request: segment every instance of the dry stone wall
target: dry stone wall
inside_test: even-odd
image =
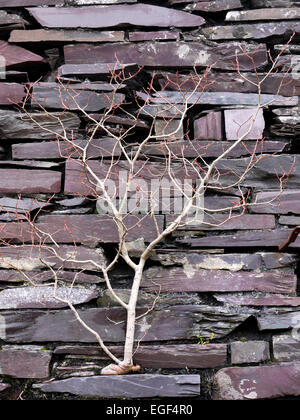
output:
[[[300,338],[299,237],[284,251],[278,253],[278,247],[300,223],[299,97],[300,93],[300,2],[285,0],[171,0],[165,1],[107,0],[0,0],[0,56],[5,66],[0,77],[0,399],[14,399],[21,395],[28,399],[59,398],[62,393],[67,398],[135,398],[192,397],[198,399],[244,400],[300,397]],[[124,338],[124,312],[106,291],[103,279],[91,261],[105,261],[119,239],[113,220],[95,213],[92,188],[80,182],[82,174],[76,161],[63,159],[64,145],[57,142],[49,130],[61,130],[60,120],[67,131],[73,131],[76,145],[85,141],[84,117],[69,106],[67,111],[57,80],[57,72],[72,84],[87,112],[99,114],[106,106],[112,91],[107,63],[114,63],[116,55],[129,75],[141,66],[145,83],[153,77],[160,96],[155,102],[161,117],[172,118],[163,106],[163,97],[180,107],[182,96],[175,90],[179,83],[187,92],[194,89],[193,81],[185,76],[195,66],[200,73],[212,64],[206,93],[189,98],[198,104],[189,116],[193,147],[186,147],[186,156],[192,160],[200,153],[206,158],[217,158],[222,152],[225,143],[236,140],[236,122],[251,117],[249,107],[257,105],[257,92],[253,82],[267,74],[272,57],[283,51],[275,72],[262,83],[262,101],[273,102],[258,117],[246,140],[247,148],[240,145],[220,162],[220,168],[230,168],[235,175],[256,148],[257,129],[265,135],[263,154],[276,155],[261,161],[247,174],[240,187],[248,192],[251,199],[265,204],[278,190],[278,177],[289,173],[286,188],[279,201],[251,208],[241,216],[227,221],[219,214],[219,226],[196,225],[180,229],[157,248],[144,274],[137,313],[144,314],[156,299],[156,307],[137,323],[138,348],[134,361],[143,367],[142,373],[121,377],[102,377],[99,370],[108,363],[107,357],[98,347],[93,336],[76,322],[72,313],[65,305],[52,299],[52,287],[35,288],[19,272],[10,268],[14,263],[32,279],[47,284],[53,277],[30,247],[33,237],[27,219],[29,213],[43,232],[51,233],[65,256],[76,254],[81,263],[66,261],[59,271],[60,281],[66,285],[59,289],[59,296],[64,299],[76,271],[78,280],[70,299],[85,321],[102,334],[115,354],[121,355]],[[108,157],[122,155],[113,138],[102,133],[90,151],[91,167],[105,175]],[[128,237],[138,252],[137,239],[155,239],[156,227],[151,218],[144,218]],[[29,84],[37,80],[32,93],[50,113],[38,113],[34,100],[26,108],[39,124],[21,116],[16,106],[24,101]],[[113,272],[113,282],[120,296],[127,298],[132,273],[121,266]],[[164,155],[160,145],[154,142],[146,146],[153,160],[146,168],[141,168],[144,179],[159,175],[156,159]],[[232,189],[207,196],[207,204],[212,210],[217,205],[228,206],[237,199],[237,190]],[[125,129],[133,123],[124,115],[114,115],[110,121],[112,129]],[[133,133],[137,138],[149,128],[149,118],[141,112]],[[55,268],[61,264],[44,248],[42,258]],[[160,228],[172,222],[175,216],[162,214],[157,217]],[[234,69],[236,52],[240,71],[251,83],[244,83]],[[125,85],[117,100],[129,100],[129,89]],[[156,120],[156,133],[162,132],[162,120]],[[135,218],[127,218],[128,227],[135,225]],[[120,160],[118,170],[126,168],[126,162]],[[174,143],[173,149],[176,154],[182,146]],[[184,131],[176,134],[184,142]],[[3,241],[15,245],[7,248]],[[144,112],[152,113],[153,105]],[[284,48],[293,33],[291,43]],[[140,85],[137,93],[143,95]]]

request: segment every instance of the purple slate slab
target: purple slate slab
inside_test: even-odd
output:
[[[231,357],[231,363],[234,364],[258,363],[263,362],[270,359],[270,354],[269,343],[265,341],[259,341],[252,340],[246,342],[238,341],[230,343]]]
[[[204,24],[205,20],[202,17],[193,15],[177,10],[156,6],[144,4],[135,4],[133,5],[123,5],[95,6],[76,8],[69,7],[69,8],[52,9],[46,8],[31,8],[27,9],[32,16],[37,20],[40,25],[50,28],[102,28],[124,26],[171,27],[198,27]]]
[[[275,293],[294,294],[296,290],[296,285],[297,279],[295,275],[272,272],[257,273],[253,272],[240,272],[234,273],[221,270],[208,270],[198,269],[196,265],[189,265],[183,268],[173,268],[169,269],[163,268],[157,268],[149,269],[144,272],[143,279],[141,287],[146,291],[177,292],[187,291],[192,292],[228,292],[257,291]]]
[[[280,190],[259,192],[253,196],[253,203],[265,203],[267,204],[259,204],[251,206],[251,213],[261,213],[284,214],[292,213],[295,214],[300,214],[300,192],[298,189],[294,190],[289,190],[287,189],[282,192]]]
[[[208,46],[204,43],[184,42],[159,42],[154,45],[150,42],[140,43],[118,43],[107,45],[100,45],[96,46],[88,44],[72,45],[64,46],[65,64],[82,64],[105,63],[111,63],[115,62],[117,57],[119,62],[130,63],[135,63],[141,66],[156,68],[182,68],[205,67],[211,65],[216,69],[232,70],[236,52],[239,59],[241,71],[253,71],[253,64],[238,48],[238,43],[233,43],[219,44],[215,46]],[[266,48],[264,44],[252,45],[247,43],[248,52],[252,55],[258,69],[264,66],[267,62]]]
[[[263,115],[263,111],[261,108],[256,115],[256,109],[242,109],[238,110],[234,109],[235,110],[225,110],[224,113],[225,124],[226,140],[236,140],[242,137],[246,140],[252,139],[253,140],[257,140],[262,138],[265,127],[265,121]]]
[[[285,362],[300,361],[300,343],[296,334],[293,338],[293,334],[281,334],[273,336],[273,352],[275,361],[280,362]]]
[[[32,6],[63,6],[64,4],[64,0],[1,0],[1,8],[23,7]]]
[[[188,245],[193,248],[197,247],[210,248],[222,247],[223,248],[268,248],[273,247],[277,249],[280,244],[287,240],[292,230],[276,229],[272,231],[243,232],[241,233],[213,236],[209,236],[201,238],[191,238],[179,239],[175,242],[182,245]],[[297,249],[300,247],[300,238],[297,238],[289,247]]]
[[[209,1],[191,2],[192,4],[187,5],[184,9],[184,10],[189,11],[204,12],[211,13],[224,11],[228,10],[239,9],[243,8],[243,7],[240,0],[219,0],[215,1]],[[173,5],[173,2],[169,3]]]
[[[178,41],[179,39],[179,34],[178,32],[166,31],[155,31],[147,32],[137,31],[135,32],[130,32],[129,35],[129,41],[134,42],[144,41],[165,40],[173,40]]]
[[[61,173],[56,171],[38,170],[14,169],[0,169],[0,193],[25,193],[29,194],[44,193],[56,193],[60,192],[61,186]]]
[[[300,297],[271,296],[261,297],[242,296],[238,296],[214,295],[218,301],[226,303],[231,305],[246,306],[288,306],[292,307],[296,306],[300,306]]]
[[[190,141],[184,140],[178,140],[180,141],[164,142],[151,142],[146,144],[142,149],[146,156],[147,155],[166,156],[169,150],[177,156],[184,156],[185,158],[208,157],[218,157],[228,149],[229,144],[225,141],[216,141],[212,140],[208,141],[203,140],[199,141],[195,140]],[[265,141],[262,148],[257,145],[257,142],[249,140],[246,144],[243,142],[228,152],[227,157],[239,157],[248,155],[254,152],[260,152],[263,148],[264,153],[277,153],[285,151],[288,147],[289,143],[285,141]],[[20,149],[20,156],[27,156],[23,159],[28,159],[28,154],[23,154],[27,149],[29,154],[31,149],[34,157],[35,153],[32,146],[25,144],[23,145],[13,145],[13,149],[15,148],[19,151]],[[46,150],[46,145],[44,144],[44,150]]]
[[[266,366],[242,367],[225,368],[220,370],[215,376],[215,381],[217,388],[213,396],[213,400],[245,400],[266,399],[300,395],[300,362]]]
[[[88,396],[96,396],[102,398],[121,398],[123,399],[169,397],[175,397],[179,398],[186,397],[198,397],[200,394],[200,375],[171,375],[145,374],[143,375],[107,376],[97,376],[82,378],[71,378],[44,384],[35,384],[33,388],[37,388],[45,392],[65,392],[77,395]]]
[[[44,350],[38,346],[2,346],[0,353],[0,369],[1,375],[17,378],[40,379],[47,378],[49,374],[49,366],[51,359],[52,351]]]
[[[85,147],[86,143],[84,140],[74,140],[74,146],[70,145],[67,143],[54,141],[50,142],[20,143],[12,145],[12,153],[13,159],[57,159],[68,158],[70,155],[73,158],[77,158],[83,154],[75,146]],[[116,145],[116,141],[112,138],[108,138],[94,139],[92,143],[88,148],[87,153],[87,157],[91,159],[96,158],[119,156],[121,152],[120,147]]]
[[[223,136],[222,123],[222,112],[209,112],[208,114],[194,121],[194,140],[222,140]]]
[[[6,69],[23,70],[32,70],[32,68],[39,67],[46,64],[44,58],[25,49],[21,47],[9,44],[5,41],[0,40],[0,52],[1,56],[5,58],[6,64]]]

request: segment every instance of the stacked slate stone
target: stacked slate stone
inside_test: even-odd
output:
[[[243,400],[300,396],[300,297],[297,285],[299,238],[282,253],[277,248],[300,222],[299,99],[300,91],[300,2],[287,0],[171,0],[163,2],[127,0],[0,0],[0,54],[5,63],[5,74],[0,74],[0,195],[0,237],[18,247],[6,247],[1,241],[0,276],[0,399],[10,399],[27,387],[23,397],[42,398],[47,393],[66,393],[69,397],[125,398],[184,397]],[[216,80],[200,98],[201,112],[191,116],[195,148],[208,143],[207,158],[218,157],[222,150],[222,140],[236,140],[236,121],[246,117],[257,99],[255,85],[241,82],[234,68],[236,51],[240,60],[240,70],[250,81],[256,78],[252,64],[239,49],[239,45],[255,58],[257,72],[262,78],[270,67],[270,57],[283,50],[280,65],[261,87],[267,101],[275,99],[266,111],[259,114],[252,132],[247,137],[247,148],[237,147],[223,162],[237,172],[256,144],[257,129],[265,134],[264,153],[274,155],[271,160],[262,160],[245,178],[241,187],[251,190],[251,199],[264,202],[278,192],[278,176],[290,170],[288,183],[278,202],[254,207],[243,215],[217,227],[195,226],[181,229],[157,249],[144,275],[137,313],[143,314],[160,292],[154,309],[137,324],[137,337],[140,341],[134,360],[143,367],[143,373],[120,377],[101,377],[100,371],[108,362],[107,356],[99,349],[93,336],[76,322],[72,313],[65,305],[53,299],[53,289],[45,285],[53,278],[30,248],[32,237],[26,229],[26,216],[38,214],[37,225],[46,232],[58,232],[55,238],[65,256],[75,253],[83,263],[65,262],[60,280],[66,284],[58,290],[62,298],[68,294],[68,285],[78,271],[77,282],[73,289],[72,302],[87,323],[98,331],[116,354],[121,356],[124,339],[124,313],[105,290],[103,278],[89,261],[105,261],[107,250],[114,248],[118,240],[113,224],[95,212],[93,201],[84,197],[88,193],[78,178],[80,173],[74,161],[65,161],[53,135],[43,128],[59,130],[57,115],[61,117],[66,130],[72,130],[78,142],[84,141],[83,119],[74,109],[66,110],[61,101],[56,77],[57,73],[87,95],[80,96],[88,113],[99,113],[105,106],[105,96],[110,92],[108,63],[113,63],[116,57],[132,73],[141,65],[147,81],[155,73],[155,84],[162,89],[171,78],[184,82],[186,73],[195,66],[200,71],[213,64],[211,77]],[[34,95],[50,113],[35,113],[41,126],[21,116],[16,106],[24,100],[28,83],[36,81]],[[102,135],[96,140],[102,152],[93,149],[91,164],[98,168],[104,150],[118,154],[112,139]],[[120,296],[127,296],[131,273],[121,267],[112,274]],[[145,219],[130,235],[130,240],[155,238],[155,226]],[[227,206],[235,197],[233,190],[231,195],[211,195],[211,209],[220,202]],[[32,287],[21,273],[10,268],[16,262],[33,280],[46,283],[42,288]],[[179,94],[171,83],[161,94],[180,102]],[[290,64],[292,68],[280,89],[281,101],[276,96],[283,72]],[[60,265],[44,248],[42,257],[54,268]],[[148,129],[148,119],[141,114],[135,131]],[[126,116],[116,116],[111,125],[128,127]],[[162,156],[161,148],[153,142],[149,150],[154,157]],[[172,216],[160,215],[158,220],[162,226],[171,222]],[[93,101],[88,101],[89,89],[96,91]],[[26,111],[33,113],[37,110],[34,101]],[[283,47],[294,32],[294,36],[288,47]],[[72,232],[72,237],[64,228],[66,224]]]

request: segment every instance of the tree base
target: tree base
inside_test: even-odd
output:
[[[101,370],[101,375],[123,375],[131,372],[135,372],[140,370],[142,368],[138,365],[130,365],[132,366],[124,365],[110,364]]]

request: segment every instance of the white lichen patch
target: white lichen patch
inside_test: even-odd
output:
[[[232,381],[230,377],[230,376],[223,371],[219,371],[216,375],[215,377],[218,388],[218,399],[225,400],[242,400],[244,399],[243,394],[233,387]]]
[[[0,339],[1,339],[5,341],[6,337],[6,322],[5,317],[0,314]],[[1,371],[0,373],[1,375]]]
[[[190,264],[186,262],[184,265],[184,271],[186,272],[190,272],[201,269],[214,270],[228,270],[234,272],[236,272],[242,270],[245,264],[241,261],[237,263],[229,262],[228,262],[224,260],[220,257],[215,257],[207,256],[200,262],[196,264]]]
[[[32,308],[47,308],[68,306],[68,304],[57,300],[54,295],[54,287],[48,286],[44,287],[22,287],[7,289],[3,290],[0,294],[0,309],[9,309]],[[96,297],[95,291],[90,289],[75,287],[77,288],[65,287],[59,287],[56,292],[56,297],[65,301],[68,301],[74,305],[84,303],[95,297]]]
[[[210,62],[209,61],[211,54],[204,50],[203,50],[198,53],[197,57],[195,57],[195,65],[206,65]]]
[[[1,268],[18,270],[23,271],[33,271],[38,269],[45,268],[45,264],[38,258],[33,257],[21,258],[3,257],[1,258],[0,259],[0,266]],[[48,264],[51,265],[56,265],[54,264]]]
[[[190,48],[189,45],[183,43],[183,44],[180,45],[177,51],[178,57],[183,60],[187,57],[190,52]]]

